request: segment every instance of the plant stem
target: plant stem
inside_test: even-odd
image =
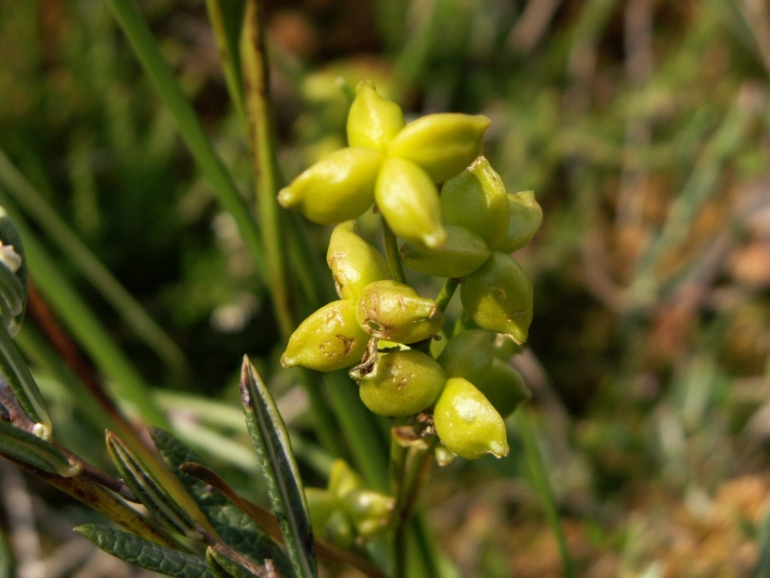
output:
[[[400,256],[397,238],[383,217],[382,221],[383,233],[383,237],[386,255],[392,277],[396,281],[402,283],[406,283],[405,276]]]
[[[460,283],[460,279],[448,279],[436,299],[439,310],[443,313],[445,312],[447,307]]]
[[[223,9],[222,0],[206,0],[207,10],[216,41],[224,73],[226,84],[229,94],[239,118],[245,123],[246,116],[241,75],[241,68],[238,60],[237,47],[230,39],[225,22],[225,15]]]
[[[547,474],[532,431],[529,417],[524,408],[519,407],[516,417],[519,430],[524,446],[526,456],[529,466],[533,484],[538,495],[550,527],[557,541],[564,569],[564,578],[575,578],[577,573],[571,556],[553,495],[548,481]]]
[[[244,85],[249,125],[249,134],[252,156],[252,167],[254,171],[260,228],[263,235],[269,288],[283,339],[288,339],[295,327],[289,299],[284,243],[281,232],[281,216],[276,198],[279,180],[272,127],[269,93],[268,69],[266,64],[264,40],[261,26],[260,9],[256,0],[248,0],[247,5],[241,47],[244,75]]]

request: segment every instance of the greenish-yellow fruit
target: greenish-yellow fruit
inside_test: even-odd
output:
[[[349,549],[354,545],[356,536],[354,527],[346,513],[341,508],[332,513],[325,523],[323,536],[330,542],[344,549]]]
[[[405,240],[432,248],[440,248],[446,243],[446,233],[442,221],[438,190],[424,170],[414,163],[400,158],[387,158],[383,163],[375,187],[375,198],[378,208],[388,224],[395,234]]]
[[[436,404],[434,411],[434,424],[439,437],[448,450],[466,459],[477,459],[488,453],[501,457],[507,455],[509,451],[504,421],[500,415],[486,398],[474,385],[462,378],[453,378],[448,380]]]
[[[342,499],[343,507],[353,523],[358,535],[368,538],[385,531],[390,524],[395,507],[395,498],[370,490],[359,489],[350,492]]]
[[[513,339],[506,335],[502,334],[497,334],[493,344],[494,348],[494,358],[507,362],[513,355],[522,352],[525,346],[521,344],[514,342]]]
[[[326,534],[325,527],[328,520],[335,511],[341,507],[340,500],[329,491],[325,489],[306,487],[304,491],[310,515],[313,531],[316,537],[325,537]]]
[[[444,113],[424,116],[406,125],[390,142],[386,151],[389,156],[398,157],[412,161],[424,169],[435,183],[443,183],[459,173],[473,161],[481,152],[483,134],[492,123],[487,117],[480,115],[474,116],[456,113]]]
[[[518,343],[526,342],[533,313],[533,290],[531,282],[521,267],[508,255],[494,250],[492,255],[480,269],[465,278],[461,286],[461,301],[464,309],[474,322],[484,329],[509,335]]]
[[[280,191],[277,198],[283,207],[299,209],[310,221],[325,225],[338,223],[356,218],[370,207],[374,199],[374,186],[384,157],[379,151],[367,148],[345,148],[330,154],[310,167],[293,180],[291,184]]]
[[[437,360],[448,378],[461,377],[476,384],[491,366],[493,359],[493,342],[495,338],[495,334],[489,331],[476,329],[465,331],[450,339],[441,355]]]
[[[543,216],[542,209],[536,200],[533,191],[525,191],[508,195],[510,211],[510,218],[507,230],[506,240],[496,249],[505,253],[511,253],[524,247],[529,243],[541,226]]]
[[[531,398],[531,392],[526,386],[520,374],[508,363],[496,358],[481,380],[475,382],[477,387],[501,415],[504,419],[511,414],[519,403]]]
[[[441,194],[441,205],[446,224],[462,226],[472,230],[483,238],[489,248],[493,249],[505,241],[509,223],[509,199],[505,188],[500,177],[492,168],[486,158],[480,156],[468,168],[444,184]]]
[[[423,340],[433,336],[440,330],[443,324],[443,315],[434,300],[421,297],[410,286],[390,280],[372,282],[361,292],[356,309],[356,318],[361,327],[373,337],[399,343],[408,344]]]
[[[434,403],[444,384],[446,377],[439,364],[427,355],[415,349],[379,354],[372,370],[366,374],[357,369],[351,372],[351,377],[358,382],[361,400],[373,412],[379,415],[394,417],[403,417],[419,413]]]
[[[404,265],[414,270],[438,277],[455,278],[462,278],[472,273],[484,263],[491,253],[484,240],[478,235],[469,229],[461,226],[446,225],[447,241],[441,249],[430,249],[419,244],[405,242],[401,245],[400,250]]]
[[[341,299],[356,299],[367,285],[378,280],[388,279],[390,275],[387,261],[378,250],[369,244],[356,234],[354,221],[348,221],[337,226],[332,233],[327,252],[327,262],[332,272],[337,292]]]
[[[359,363],[366,349],[370,336],[360,328],[355,316],[355,300],[339,300],[328,304],[315,312],[303,321],[291,336],[280,362],[285,367],[301,366],[320,371],[331,371],[351,366]]]
[[[347,120],[347,131],[349,147],[363,147],[376,149],[384,152],[389,142],[404,126],[403,112],[397,104],[379,95],[369,81],[361,81],[356,88],[357,95],[350,108]]]
[[[329,491],[335,496],[340,499],[350,492],[363,487],[363,482],[361,479],[343,459],[336,459],[332,464],[329,479]]]

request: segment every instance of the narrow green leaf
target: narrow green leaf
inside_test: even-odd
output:
[[[234,578],[253,578],[260,575],[251,572],[245,569],[235,562],[223,554],[214,550],[212,547],[208,547],[206,552],[206,556],[210,567],[218,566],[226,572],[230,576]]]
[[[21,237],[12,220],[11,220],[4,207],[0,207],[0,239],[3,245],[9,245],[13,247],[15,253],[21,257],[21,266],[13,275],[18,282],[18,286],[12,281],[8,282],[16,289],[20,289],[21,304],[20,311],[14,314],[14,325],[13,329],[9,329],[10,337],[14,337],[20,326],[23,319],[27,298],[27,284],[28,266]]]
[[[107,447],[111,457],[124,480],[144,506],[157,518],[170,528],[183,535],[196,539],[202,539],[202,531],[187,512],[173,500],[166,490],[161,487],[152,474],[145,469],[136,457],[120,439],[111,432],[107,431],[106,436]]]
[[[39,388],[16,346],[5,327],[0,326],[0,370],[24,411],[40,426],[36,434],[45,439],[50,439],[52,434],[52,425],[44,404]]]
[[[205,561],[198,557],[159,545],[124,531],[100,525],[90,524],[74,528],[81,534],[101,549],[114,556],[130,563],[149,570],[177,578],[216,578],[209,570]]]
[[[209,565],[209,569],[216,578],[233,578],[233,576],[222,567],[211,554],[207,548],[206,557]]]
[[[261,465],[271,503],[279,522],[286,547],[298,578],[309,578],[317,575],[313,535],[302,485],[285,426],[272,397],[247,357],[244,357],[241,374],[241,394],[248,428]]]
[[[51,444],[40,437],[15,427],[0,418],[0,453],[16,458],[44,471],[69,477],[80,472],[80,468],[73,468],[64,454]]]
[[[220,492],[214,491],[205,483],[180,471],[179,467],[184,463],[191,462],[201,463],[201,458],[187,446],[169,433],[156,427],[149,429],[158,450],[165,461],[186,488],[224,542],[253,561],[260,562],[269,559],[274,561],[280,573],[289,578],[293,573],[291,564],[285,553],[276,542],[245,513]]]

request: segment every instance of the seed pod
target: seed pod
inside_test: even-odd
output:
[[[369,335],[360,328],[355,317],[355,302],[351,300],[339,300],[328,304],[315,312],[303,321],[290,337],[286,350],[281,358],[281,364],[285,367],[301,366],[320,371],[331,371],[351,366],[360,362],[369,341]]]
[[[524,350],[524,346],[513,341],[509,336],[502,334],[497,334],[493,345],[495,358],[500,360],[506,362],[515,354],[519,353]]]
[[[374,185],[384,156],[378,151],[365,148],[345,148],[332,153],[310,167],[293,180],[291,184],[280,191],[277,198],[283,207],[299,209],[310,221],[325,225],[338,223],[355,218],[367,210],[374,200]]]
[[[393,417],[402,417],[417,414],[431,405],[437,398],[444,384],[446,378],[439,364],[424,353],[414,350],[406,350],[379,354],[372,370],[365,375],[361,370],[351,370],[351,377],[359,383],[359,392],[362,402],[375,414]]]
[[[329,491],[335,496],[340,499],[349,492],[363,487],[363,482],[361,479],[343,459],[337,459],[332,463],[329,480]]]
[[[438,443],[433,446],[433,452],[434,458],[436,462],[439,467],[446,467],[453,464],[456,460],[457,454],[449,450],[442,443]]]
[[[394,342],[408,344],[423,340],[433,336],[441,329],[443,322],[443,315],[434,300],[421,297],[410,286],[394,281],[384,280],[371,283],[362,291],[356,307],[356,318],[361,327],[372,336]]]
[[[520,344],[526,342],[533,313],[533,290],[531,282],[518,264],[508,255],[493,250],[492,255],[483,266],[471,275],[465,278],[461,286],[461,300],[464,309],[475,323],[485,329],[509,335],[516,342]]]
[[[475,382],[477,387],[501,415],[504,419],[511,414],[520,402],[530,399],[532,395],[530,391],[526,386],[520,374],[508,363],[496,358],[489,369],[481,380]]]
[[[484,240],[468,228],[446,224],[447,242],[441,249],[430,249],[418,244],[405,242],[401,245],[400,250],[404,265],[414,270],[438,277],[455,278],[462,278],[472,273],[484,263],[491,253]]]
[[[475,160],[468,168],[444,184],[441,194],[441,209],[447,224],[467,227],[482,237],[491,250],[505,241],[509,223],[509,199],[500,177],[492,168],[486,158],[482,156]]]
[[[496,249],[504,253],[511,253],[520,249],[529,243],[541,226],[543,216],[542,209],[536,200],[533,191],[525,191],[508,195],[510,211],[510,217],[507,231],[506,240]]]
[[[355,534],[354,529],[346,513],[341,509],[333,512],[326,522],[324,529],[325,531],[324,535],[328,541],[344,549],[349,549],[355,544]]]
[[[335,510],[340,509],[340,503],[337,497],[327,490],[319,488],[306,487],[304,491],[309,511],[314,534],[318,537],[325,537],[326,532],[325,527],[328,520]]]
[[[466,167],[480,154],[483,134],[491,123],[487,117],[480,115],[475,116],[455,113],[443,113],[424,116],[408,124],[390,141],[386,151],[389,156],[407,159],[414,162],[424,169],[435,183],[443,183],[459,173]]]
[[[404,126],[403,112],[397,104],[379,95],[370,81],[360,81],[356,88],[357,95],[350,108],[347,120],[347,133],[349,146],[371,148],[384,152],[388,143]]]
[[[481,379],[491,366],[493,359],[493,342],[495,338],[495,334],[489,331],[476,329],[465,331],[450,339],[441,355],[437,360],[448,378],[461,377],[474,383]]]
[[[438,191],[426,172],[414,163],[400,158],[386,158],[382,165],[375,187],[375,198],[377,206],[388,224],[397,236],[405,240],[432,248],[440,248],[446,241],[446,232],[443,226]]]
[[[348,221],[337,226],[332,233],[327,252],[327,262],[332,272],[337,292],[341,299],[356,299],[364,288],[373,281],[388,279],[390,274],[387,262],[380,252],[356,234],[354,222]]]
[[[383,532],[387,529],[392,519],[392,515],[395,509],[395,498],[370,490],[359,489],[349,492],[342,500],[344,510],[352,521],[358,535],[367,538]]]
[[[466,459],[478,459],[488,452],[500,458],[509,453],[505,425],[501,416],[479,390],[464,378],[453,378],[448,380],[434,410],[434,424],[441,441],[449,450]]]

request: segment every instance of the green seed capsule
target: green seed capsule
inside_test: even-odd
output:
[[[443,444],[439,443],[433,446],[433,452],[434,458],[436,462],[439,467],[446,467],[453,464],[456,460],[457,454],[448,450]]]
[[[432,248],[440,248],[446,241],[446,233],[442,221],[438,190],[423,169],[412,162],[398,158],[386,158],[382,165],[375,187],[375,199],[381,213],[395,234],[405,240]]]
[[[380,252],[356,234],[354,222],[348,221],[337,226],[332,233],[327,253],[327,262],[332,272],[337,292],[341,299],[356,299],[364,288],[372,282],[389,278],[390,274],[387,262]]]
[[[493,250],[492,255],[484,265],[471,275],[465,278],[461,286],[461,300],[464,309],[475,323],[485,329],[509,335],[518,343],[526,342],[533,313],[533,290],[531,282],[518,264],[508,255]]]
[[[373,85],[367,81],[361,81],[356,88],[357,95],[350,108],[347,120],[347,132],[349,146],[371,148],[384,152],[388,143],[404,126],[403,112],[397,104],[379,95],[375,90]]]
[[[504,419],[511,414],[519,403],[531,398],[531,392],[526,386],[520,374],[505,361],[495,359],[491,366],[482,379],[476,382],[477,387],[501,415]]]
[[[476,387],[463,378],[453,378],[448,380],[434,410],[434,424],[438,435],[447,449],[466,459],[477,459],[488,453],[501,457],[507,455],[509,451],[505,426],[502,418],[492,405]]]
[[[496,359],[506,362],[515,354],[519,353],[524,350],[524,345],[514,342],[509,336],[502,334],[497,334],[494,343],[494,355]]]
[[[463,226],[468,228],[480,235],[492,250],[506,240],[509,222],[509,199],[500,177],[493,169],[485,157],[479,157],[468,168],[444,184],[441,194],[441,208],[447,224]]]
[[[374,199],[374,187],[383,158],[379,151],[365,148],[345,148],[332,153],[310,167],[293,180],[291,184],[280,191],[278,197],[280,204],[287,208],[297,208],[310,220],[316,223],[325,225],[338,223],[358,217],[370,207]]]
[[[441,329],[443,322],[443,315],[434,300],[421,297],[410,286],[394,281],[384,280],[371,283],[362,291],[356,307],[356,318],[361,327],[373,337],[399,343],[409,344],[432,337]]]
[[[342,500],[344,510],[352,521],[358,535],[367,538],[374,536],[386,530],[390,524],[395,507],[395,498],[370,490],[359,489],[349,492]]]
[[[325,538],[326,532],[325,527],[328,520],[335,510],[339,509],[341,504],[337,497],[326,489],[306,487],[304,491],[310,515],[313,531],[316,537],[320,537]]]
[[[332,513],[326,522],[324,529],[324,534],[328,541],[344,549],[349,549],[355,544],[355,533],[354,528],[345,512],[341,508]]]
[[[375,414],[392,417],[402,417],[417,414],[433,404],[443,387],[446,377],[439,364],[424,353],[414,350],[406,350],[379,354],[372,371],[362,376],[362,370],[352,370],[351,377],[359,383],[359,394],[364,404]]]
[[[451,339],[447,344],[441,355],[437,360],[448,378],[461,377],[474,383],[478,382],[491,366],[493,359],[493,343],[495,334],[487,330],[465,330]]]
[[[441,249],[430,249],[418,244],[405,242],[401,245],[400,250],[404,265],[414,270],[438,277],[455,278],[462,278],[472,273],[484,263],[491,253],[484,240],[468,228],[446,224],[447,242]]]
[[[329,491],[335,496],[340,499],[345,496],[349,492],[363,487],[363,482],[361,479],[343,459],[337,459],[332,463],[329,480]]]
[[[413,161],[424,169],[435,183],[443,183],[459,173],[473,161],[481,152],[483,134],[491,123],[487,117],[479,115],[475,116],[455,113],[443,113],[424,116],[406,125],[390,142],[387,148],[387,155]]]
[[[533,191],[525,191],[508,195],[510,211],[510,218],[508,226],[506,240],[496,249],[504,253],[511,253],[520,249],[529,243],[541,226],[543,216],[542,209],[536,200]]]
[[[290,337],[286,350],[282,356],[281,363],[284,367],[302,366],[320,371],[331,371],[351,366],[360,362],[369,341],[369,335],[360,328],[355,317],[355,302],[351,300],[339,300],[328,304],[305,319]]]

